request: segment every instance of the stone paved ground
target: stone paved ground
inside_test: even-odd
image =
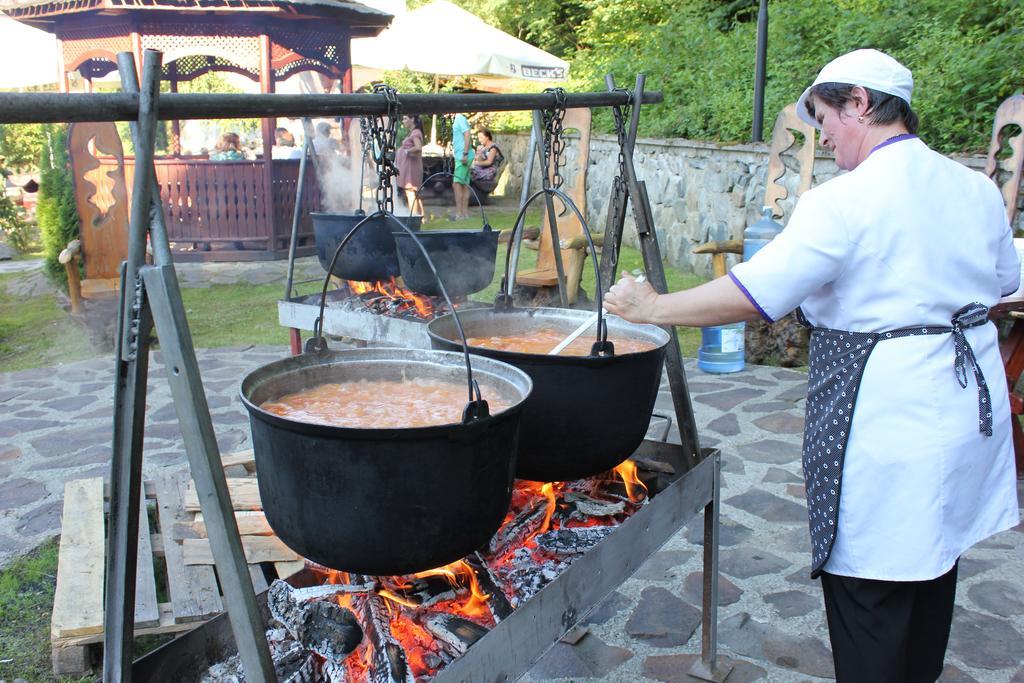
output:
[[[805,376],[797,371],[755,366],[735,375],[704,375],[688,360],[687,372],[702,444],[721,448],[723,461],[720,608],[720,652],[737,663],[729,681],[816,681],[833,677],[819,587],[808,579],[809,548],[799,462]],[[0,566],[59,532],[63,484],[73,478],[108,475],[112,410],[112,358],[97,359],[0,375]],[[527,676],[527,681],[679,681],[699,650],[700,518],[670,540],[590,618],[589,633],[574,646],[558,644]],[[977,545],[962,559],[956,611],[943,681],[1024,682],[1024,525]],[[251,369],[285,355],[284,347],[244,347],[197,352],[221,450],[230,451],[248,444],[248,419],[236,395],[240,378]],[[184,465],[176,417],[158,352],[151,366],[145,449],[146,471]],[[178,267],[185,286],[212,276],[201,263]],[[234,281],[266,278],[258,268],[239,267]],[[663,390],[658,407],[670,412],[671,396]]]

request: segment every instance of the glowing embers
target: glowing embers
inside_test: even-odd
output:
[[[464,560],[440,568],[402,577],[367,577],[311,566],[321,585],[296,589],[276,581],[268,601],[275,617],[287,627],[267,633],[278,639],[274,649],[296,656],[297,648],[284,640],[298,641],[302,653],[314,652],[318,678],[303,680],[409,683],[430,678],[467,651],[478,640],[598,543],[647,502],[645,486],[636,478],[636,466],[628,460],[611,472],[585,480],[548,484],[517,480],[509,513],[488,547]],[[351,648],[354,623],[361,632],[358,644]],[[331,619],[330,625],[317,624],[315,617]],[[325,600],[330,606],[314,606]]]

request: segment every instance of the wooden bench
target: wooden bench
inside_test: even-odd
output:
[[[173,634],[191,629],[224,610],[212,555],[194,487],[186,471],[181,471],[144,484],[143,513],[140,518],[136,587],[135,636]],[[56,586],[51,623],[52,662],[55,675],[82,675],[91,669],[103,640],[106,496],[102,477],[71,481],[66,483]],[[304,567],[304,561],[274,536],[260,508],[252,450],[223,457],[238,524],[255,591],[263,591],[273,578],[285,578]]]

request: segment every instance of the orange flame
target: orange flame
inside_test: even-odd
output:
[[[411,601],[405,599],[397,595],[386,589],[380,589],[376,592],[379,596],[393,602],[406,607],[413,608],[417,607],[417,604]]]
[[[537,534],[542,534],[549,530],[552,518],[555,511],[556,503],[553,483],[545,483],[541,488],[541,492],[547,501],[547,508],[544,520]]]
[[[427,319],[433,318],[434,312],[434,306],[430,297],[409,290],[399,285],[395,278],[391,277],[388,281],[365,282],[349,280],[345,281],[350,290],[357,295],[372,293],[393,299],[411,303],[420,317]]]
[[[622,480],[625,486],[628,497],[633,502],[638,502],[646,496],[647,492],[647,487],[637,476],[637,467],[634,461],[627,459],[614,468],[614,470]]]

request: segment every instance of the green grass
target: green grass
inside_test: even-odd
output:
[[[25,276],[17,273],[0,275],[0,373],[73,361],[93,357],[95,353],[88,340],[88,334],[82,324],[71,319],[57,303],[52,294],[28,298],[8,294],[7,286],[13,279]]]
[[[9,681],[19,678],[34,682],[53,680],[50,657],[50,618],[56,581],[58,548],[56,539],[45,543],[30,553],[18,558],[0,572],[0,646],[0,679]],[[92,681],[92,678],[75,679],[61,678],[62,681]]]
[[[273,283],[264,285],[214,285],[207,288],[182,289],[182,296],[195,348],[209,348],[252,345],[288,345],[289,331],[278,324],[277,302],[281,296],[281,284]],[[91,348],[83,325],[69,317],[51,295],[29,298],[15,297],[6,293],[6,284],[20,274],[0,275],[0,373],[78,360],[109,352]],[[505,264],[506,245],[500,244],[498,251],[494,280],[486,289],[472,296],[477,301],[492,302],[496,296]],[[670,291],[693,287],[704,281],[700,278],[665,265],[665,271]],[[517,213],[514,209],[486,207],[488,219],[494,229],[510,229]],[[679,328],[680,345],[684,356],[694,357],[699,344],[700,330]],[[475,220],[452,223],[443,218],[427,222],[423,229],[479,229],[479,216]],[[642,269],[642,257],[637,250],[623,246],[620,253],[620,269],[631,270]],[[591,296],[595,290],[593,266],[588,258],[584,270],[582,287]],[[521,253],[520,268],[529,268],[535,264],[538,252],[524,248]],[[528,211],[526,225],[540,225],[540,207]],[[319,284],[301,285],[300,294],[307,294],[319,290]]]

